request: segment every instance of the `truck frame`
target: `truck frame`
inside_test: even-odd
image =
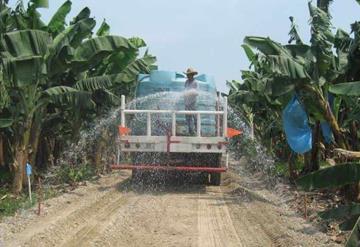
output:
[[[111,166],[112,169],[125,169],[132,170],[133,176],[141,171],[170,171],[201,172],[210,175],[210,183],[214,185],[220,185],[221,173],[227,171],[228,167],[228,157],[227,146],[228,142],[227,131],[227,98],[224,97],[223,110],[205,111],[197,110],[193,111],[183,110],[154,110],[126,109],[125,95],[121,96],[120,118],[121,123],[119,128],[126,128],[126,114],[146,114],[146,135],[119,134],[117,138],[117,163]],[[197,121],[196,136],[177,136],[176,129],[177,122],[176,117],[181,114],[184,115],[196,115]],[[171,126],[165,136],[153,136],[151,122],[154,114],[171,114]],[[201,115],[216,115],[216,136],[201,136]],[[136,157],[143,154],[157,154],[167,158],[165,163],[156,163],[152,162],[136,161]],[[120,157],[121,153],[131,153],[134,158],[131,163],[120,163]],[[183,160],[179,162],[179,157]]]

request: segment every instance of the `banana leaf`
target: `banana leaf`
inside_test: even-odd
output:
[[[82,20],[87,19],[90,17],[90,13],[91,13],[90,9],[87,7],[86,7],[80,11],[78,15],[74,18],[73,19],[70,23],[71,25],[76,23]]]
[[[345,246],[346,247],[355,247],[359,246],[360,242],[360,217],[359,217],[353,229],[352,230],[351,234]]]
[[[71,87],[63,86],[57,86],[49,88],[44,91],[44,94],[51,96],[56,96],[69,93],[74,93],[79,92],[79,90]]]
[[[51,42],[51,38],[48,32],[37,30],[23,30],[21,31],[17,31],[6,33],[1,36],[1,45],[3,50],[7,51],[11,56],[16,57],[22,56],[23,57],[28,56],[45,55],[48,50],[48,46]]]
[[[88,18],[90,19],[83,19],[72,25],[67,28],[55,37],[54,41],[50,47],[50,54],[47,58],[50,64],[49,67],[49,71],[50,77],[60,74],[67,70],[71,65],[71,61],[73,57],[74,49],[86,38],[91,35],[92,31],[96,24],[94,19]]]
[[[129,39],[129,40],[135,47],[139,49],[139,48],[146,47],[146,43],[145,42],[142,38],[136,37],[132,37],[130,38]]]
[[[349,96],[360,96],[360,81],[355,81],[357,82],[349,82],[336,84],[329,87],[329,91],[334,94],[338,95]]]
[[[254,62],[256,58],[256,54],[254,53],[249,45],[245,44],[242,45],[242,46],[246,54],[246,55],[250,62]]]
[[[42,56],[27,56],[25,57],[10,58],[3,59],[3,75],[6,80],[11,83],[12,87],[20,87],[32,85],[39,82],[42,74],[43,76],[46,72]]]
[[[352,163],[348,163],[340,164],[335,166],[322,169],[304,176],[296,180],[296,184],[306,191],[310,191],[316,189],[332,188],[336,188],[345,185],[354,183],[359,182],[360,178],[360,163],[356,162]]]
[[[121,51],[125,52],[132,51],[137,51],[136,47],[131,44],[128,39],[118,36],[103,36],[90,39],[81,44],[74,52],[74,58],[72,62],[72,66],[78,71],[83,71],[94,66],[103,61],[107,57],[113,53]]]
[[[56,33],[56,34],[64,30],[65,28],[65,21],[66,17],[69,13],[71,10],[72,1],[67,0],[57,11],[53,16],[50,21],[48,25],[48,30],[52,33]]]
[[[269,61],[269,68],[272,72],[277,74],[281,76],[282,77],[286,77],[290,79],[303,79],[310,78],[310,77],[306,71],[304,66],[300,64],[296,61],[293,59],[286,56],[283,56],[271,55],[267,57]]]
[[[284,51],[286,49],[282,48],[281,44],[274,41],[269,38],[260,37],[254,36],[248,36],[244,38],[244,43],[247,44],[252,47],[257,49],[261,52],[266,55],[281,55]]]
[[[294,83],[290,81],[285,78],[279,78],[281,77],[274,79],[273,83],[270,84],[271,91],[271,95],[274,97],[277,97],[288,93],[293,91],[295,88],[295,83]]]
[[[360,215],[360,204],[352,203],[353,204],[339,206],[339,207],[324,211],[324,212],[319,213],[319,216],[323,219],[327,219],[325,220],[332,219],[341,219],[345,217],[350,217],[358,215]]]
[[[339,225],[340,230],[345,231],[351,231],[355,225],[360,215],[355,215],[357,216],[354,216],[346,220],[340,224]]]
[[[0,117],[0,128],[5,128],[9,127],[13,124],[14,120],[15,119],[6,119],[2,118],[2,120]]]
[[[109,35],[110,31],[110,26],[106,23],[105,19],[104,19],[96,34],[98,36],[104,36]]]
[[[32,2],[35,6],[37,8],[48,8],[49,6],[48,0],[32,0],[29,2]]]

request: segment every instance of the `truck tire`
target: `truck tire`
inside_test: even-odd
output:
[[[138,181],[139,179],[139,175],[140,175],[138,170],[137,169],[133,169],[132,171],[131,178],[132,181]]]
[[[210,173],[210,184],[214,186],[219,186],[221,182],[221,173]]]

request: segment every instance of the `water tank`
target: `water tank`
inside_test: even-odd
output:
[[[138,82],[135,94],[136,98],[136,103],[133,107],[137,109],[151,109],[174,110],[185,110],[183,94],[186,80],[186,76],[184,74],[171,71],[165,71],[155,70],[150,72],[150,74],[140,74],[138,77]],[[213,77],[203,74],[201,74],[194,77],[198,84],[198,94],[196,106],[196,110],[216,110],[217,93],[215,83]],[[171,124],[171,118],[170,114],[155,114],[152,118],[152,135],[164,135],[164,128],[170,128]],[[202,115],[201,119],[202,127],[202,136],[215,136],[215,115]],[[177,115],[177,135],[186,135],[187,131],[185,116]],[[139,134],[144,134],[143,131],[135,131]],[[159,125],[163,125],[163,128],[159,128]]]

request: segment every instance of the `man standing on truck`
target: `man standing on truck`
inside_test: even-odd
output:
[[[185,73],[187,77],[185,84],[184,100],[185,106],[185,110],[194,111],[196,110],[196,102],[198,93],[197,92],[198,84],[196,80],[195,81],[194,76],[198,74],[198,72],[192,68],[188,68],[186,72]],[[194,135],[194,128],[196,131],[197,123],[197,116],[195,115],[186,115],[186,120],[188,127],[189,133],[190,135]]]

